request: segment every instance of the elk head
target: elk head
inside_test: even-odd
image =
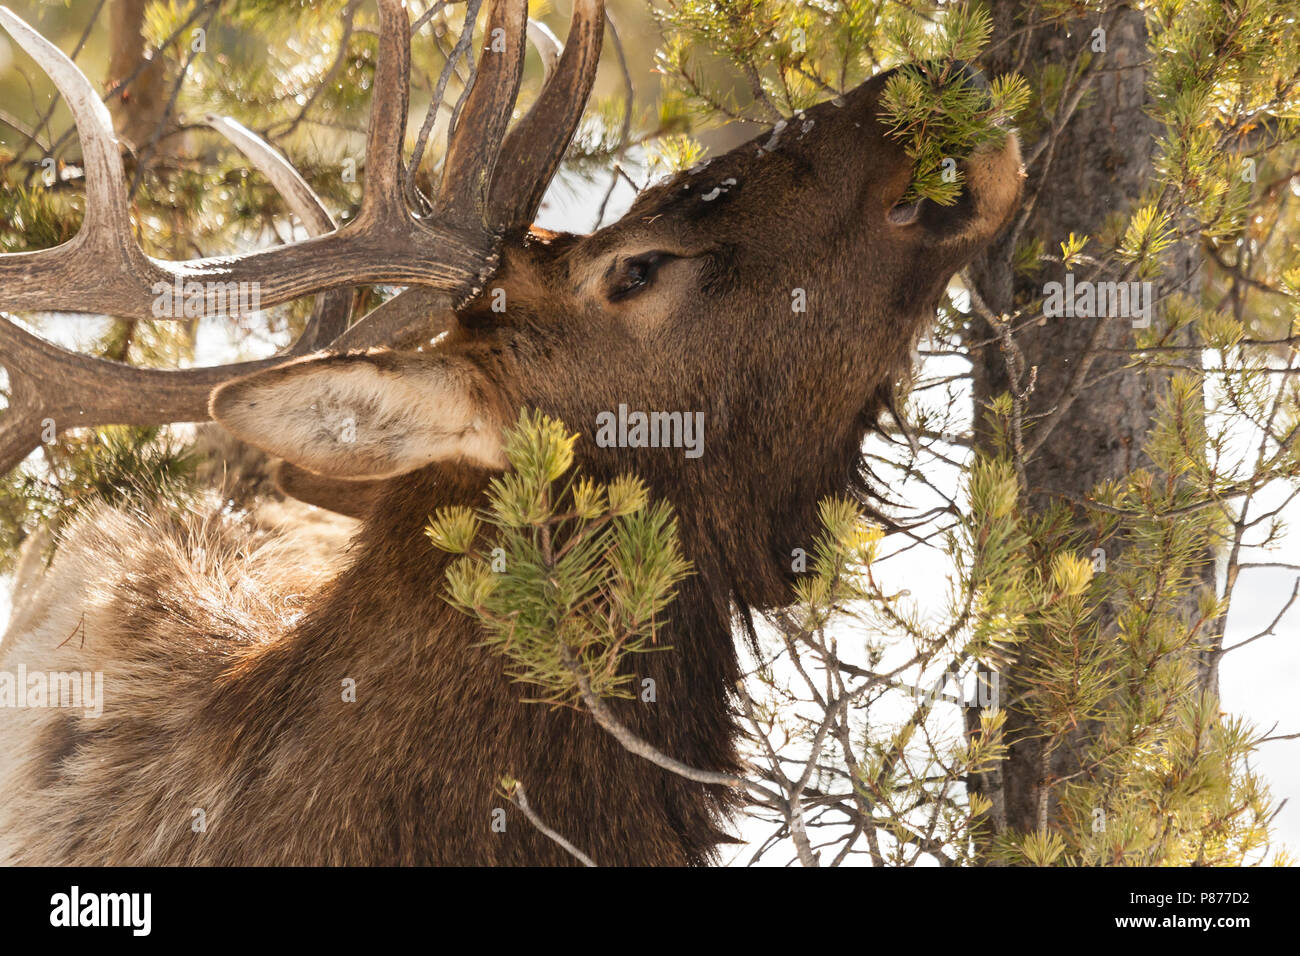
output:
[[[352,479],[394,476],[438,461],[501,468],[501,434],[523,407],[538,407],[579,431],[578,462],[585,472],[608,479],[620,471],[637,470],[658,494],[672,498],[685,522],[731,557],[720,570],[729,589],[750,605],[782,603],[792,548],[808,547],[819,497],[846,490],[865,436],[910,360],[911,346],[934,313],[948,280],[1008,219],[1020,192],[1020,161],[1015,141],[966,160],[966,191],[957,205],[899,204],[911,180],[911,162],[880,121],[878,101],[887,77],[878,76],[850,93],[642,194],[623,219],[588,236],[527,231],[507,238],[500,267],[480,295],[458,310],[454,327],[429,352],[358,354],[307,359],[224,386],[213,398],[214,417],[242,438],[315,472]],[[692,447],[607,448],[600,429],[619,417],[620,405],[631,413],[670,413],[667,437],[683,437]],[[354,426],[350,444],[338,440],[346,424]]]
[[[445,294],[439,310],[427,291],[408,292],[334,341],[333,352],[267,368],[217,387],[210,404],[213,416],[236,435],[318,476],[367,481],[364,494],[383,494],[375,483],[444,462],[496,470],[504,465],[500,435],[523,407],[539,407],[581,433],[577,463],[597,478],[632,469],[676,503],[685,523],[735,557],[716,569],[743,602],[768,606],[784,600],[789,549],[808,545],[817,498],[853,487],[861,442],[884,406],[949,278],[1003,227],[1018,200],[1022,173],[1015,138],[963,160],[966,188],[957,205],[901,204],[912,175],[911,161],[880,120],[885,74],[643,194],[623,219],[586,237],[526,229],[581,111],[599,51],[602,2],[578,0],[568,48],[533,112],[512,131],[498,164],[494,158],[518,81],[526,3],[498,0],[491,17],[506,26],[515,61],[480,73],[451,149],[433,216],[413,221],[401,207],[399,147],[405,109],[372,117],[365,201],[357,221],[320,239],[247,257],[235,270],[271,267],[270,301],[351,283],[406,282]],[[620,410],[673,413],[703,424],[702,447],[612,448],[596,439],[600,420]],[[405,13],[384,0],[388,72],[380,78],[405,106]],[[337,352],[350,346],[425,341],[443,326],[448,331],[427,351]],[[138,255],[137,272],[160,267]]]

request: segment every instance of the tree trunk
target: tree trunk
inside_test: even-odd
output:
[[[112,102],[116,130],[136,153],[148,145],[162,119],[166,108],[165,61],[161,55],[145,62],[144,16],[149,0],[113,0],[109,11],[110,41],[110,59],[108,69],[108,79],[110,87],[136,74],[122,95]]]
[[[1015,239],[1039,238],[1050,255],[1071,232],[1097,236],[1108,218],[1130,214],[1152,175],[1159,124],[1144,112],[1147,96],[1147,32],[1142,11],[1127,9],[1104,15],[1105,52],[1092,54],[1097,71],[1090,91],[1061,133],[1029,170],[1026,195],[1037,198],[1019,236],[1011,235],[977,262],[971,272],[976,289],[993,314],[1013,313],[1016,303],[1043,296],[1043,283],[1063,280],[1064,268],[1056,263],[1030,279],[1012,276],[1011,261]],[[1047,423],[1041,416],[1068,405],[1025,468],[1029,509],[1036,510],[1059,496],[1082,499],[1098,484],[1150,465],[1142,449],[1170,373],[1144,368],[1124,369],[1128,355],[1097,353],[1089,346],[1128,347],[1134,342],[1130,318],[1040,318],[1039,323],[1015,335],[1025,361],[1021,388],[1034,383],[1025,406],[1027,444],[1039,438]],[[1027,686],[1015,662],[1001,678],[1009,754],[1000,768],[969,783],[994,801],[994,831],[1005,828],[1022,833],[1051,828],[1056,807],[1045,784],[1073,772],[1071,746],[1059,747],[1047,758],[1030,716],[1016,706]],[[1032,83],[1046,64],[1059,64],[1068,71],[1079,52],[1092,47],[1098,18],[1036,28],[1026,41],[1011,34],[1028,23],[1036,0],[998,0],[994,4],[994,52],[984,69],[992,75],[1019,69]],[[977,450],[990,451],[990,437],[982,419],[984,404],[1012,387],[1005,356],[999,344],[972,347]],[[1172,250],[1161,285],[1165,288],[1195,279],[1199,255],[1190,243]],[[972,330],[973,344],[997,338],[986,322],[977,319]],[[1087,381],[1095,383],[1079,390],[1075,374],[1091,352]],[[1101,627],[1113,629],[1113,614],[1103,612]],[[1099,344],[1091,341],[1098,322],[1104,322]],[[1109,545],[1108,562],[1116,560],[1115,545]],[[1084,740],[1090,729],[1085,725],[1076,734]],[[978,712],[967,717],[978,727]]]

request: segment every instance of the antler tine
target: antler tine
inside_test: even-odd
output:
[[[604,34],[604,0],[576,0],[563,55],[531,110],[507,136],[491,187],[491,210],[494,224],[503,231],[524,228],[531,224],[551,179],[559,165],[580,120],[594,82]]]
[[[125,176],[110,113],[88,80],[65,54],[5,7],[0,6],[0,22],[23,48],[50,77],[69,105],[81,140],[87,188],[86,209],[82,232],[90,239],[130,231],[130,223]]]
[[[486,42],[472,87],[451,139],[439,191],[436,218],[489,225],[488,198],[493,172],[522,78],[527,42],[527,0],[494,0],[487,24]]]
[[[334,290],[319,296],[317,308],[299,340],[284,356],[294,356],[331,345],[338,350],[370,348],[380,346],[401,347],[422,338],[426,340],[451,326],[454,321],[454,302],[444,292],[416,286],[407,289],[370,312],[354,326],[348,327],[353,296],[349,290]],[[272,146],[232,118],[208,115],[207,122],[236,146],[272,184],[285,199],[292,212],[299,217],[310,235],[320,235],[334,228],[333,221],[316,195],[293,166]]]
[[[483,181],[493,182],[492,195],[496,193],[500,173],[493,177],[493,145],[500,143],[518,88],[525,50],[508,45],[518,39],[516,20],[526,12],[526,4],[512,4],[507,0],[495,4],[489,21],[487,37],[490,45],[495,28],[503,29],[507,50],[496,53],[491,74],[487,76],[482,60],[471,96],[457,126],[457,134],[446,164],[439,195],[450,198],[441,214],[479,214]],[[404,347],[429,339],[455,324],[455,299],[434,289],[410,287],[362,318],[334,343],[335,348]],[[570,71],[587,68],[586,59],[574,54],[561,66],[562,46],[546,25],[525,17],[525,37],[538,49],[547,81],[543,96],[551,95],[548,104],[562,96],[562,90],[577,90],[580,97],[572,122],[565,118],[556,161],[527,163],[524,173],[549,180],[580,116],[592,83],[576,86],[554,80],[557,66]],[[578,0],[574,16],[575,25],[597,22],[595,48],[586,47],[591,63],[590,72],[594,77],[594,63],[599,51],[603,0]],[[518,156],[525,148],[514,131],[505,140],[504,155]],[[547,183],[535,188],[537,200],[525,200],[519,205],[528,207],[528,217],[534,212]],[[499,122],[490,130],[474,118],[484,113]],[[536,106],[525,120],[541,125]],[[591,31],[571,28],[570,37],[589,36]],[[492,215],[487,222],[498,223],[501,215]],[[472,143],[469,134],[478,132]]]
[[[48,275],[51,269],[59,270],[59,286],[78,283],[72,268],[81,262],[99,260],[111,273],[109,283],[120,274],[130,275],[149,270],[149,262],[130,237],[131,229],[126,180],[110,113],[87,78],[66,55],[5,6],[0,6],[0,24],[49,76],[70,108],[82,146],[86,191],[86,206],[82,226],[73,240],[55,250],[15,254],[4,258],[0,278],[31,277],[38,267],[43,271],[36,276]],[[42,305],[33,298],[30,304],[21,302],[13,308],[38,308]],[[90,277],[83,274],[79,279],[82,284]],[[104,283],[103,276],[95,279],[97,285]]]
[[[403,183],[404,168],[402,155],[409,109],[410,23],[403,0],[378,0],[381,52],[376,68],[366,147],[366,173],[361,211],[357,218],[358,228],[381,228],[409,222],[410,217],[404,196]]]
[[[263,139],[231,117],[209,114],[204,118],[208,125],[223,136],[253,163],[285,200],[290,209],[302,222],[309,235],[314,236],[323,235],[335,229],[335,223],[319,198],[287,159]]]
[[[210,114],[206,118],[207,123],[240,150],[271,183],[311,236],[326,235],[335,228],[335,223],[319,198],[288,160],[263,139],[232,118]],[[347,330],[352,308],[353,298],[351,290],[344,288],[319,294],[314,311],[298,341],[286,352],[286,356],[296,356],[327,346]]]
[[[156,318],[157,287],[174,287],[177,283],[203,297],[205,314],[221,314],[230,283],[246,283],[258,290],[261,305],[273,305],[332,288],[383,283],[436,288],[457,300],[476,287],[493,261],[494,240],[484,223],[466,218],[416,221],[401,203],[398,182],[408,91],[409,21],[399,0],[380,0],[380,49],[367,155],[367,183],[362,215],[341,229],[293,243],[233,256],[220,256],[183,262],[165,262],[145,256],[131,235],[124,174],[108,114],[88,81],[64,55],[10,11],[0,12],[0,24],[46,69],[73,111],[86,159],[87,215],[75,239],[53,249],[0,256],[0,307],[12,310],[93,312],[139,318]]]
[[[489,168],[492,156],[485,146],[481,159],[461,158],[466,174],[480,173],[491,177],[489,220],[500,232],[529,225],[580,119],[593,84],[603,37],[604,0],[576,0],[567,45],[564,49],[549,28],[535,20],[526,19],[526,37],[538,50],[547,80],[542,93],[526,117],[506,137],[493,174]],[[408,347],[431,338],[455,324],[455,299],[432,288],[410,287],[362,318],[334,343],[335,348]],[[491,101],[476,82],[473,95],[482,95],[483,108],[504,121],[508,116],[508,106],[498,109],[498,105],[512,103],[518,89],[509,87],[513,69],[522,68],[522,48],[517,61],[498,53]],[[447,172],[439,194],[464,196],[471,209],[478,196],[474,182],[466,189],[455,185]],[[489,44],[499,17],[519,15],[507,2],[497,2],[488,29]],[[464,129],[467,119],[475,115],[477,106],[468,104],[456,130]],[[458,136],[457,141],[466,158],[472,147]],[[488,131],[479,142],[488,143],[496,133]],[[446,168],[450,171],[453,159],[449,156]],[[513,27],[505,25],[507,39]]]

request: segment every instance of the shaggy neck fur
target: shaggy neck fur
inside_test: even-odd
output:
[[[697,864],[709,862],[720,838],[719,818],[729,807],[729,795],[670,775],[628,752],[583,712],[525,702],[530,688],[506,679],[501,659],[482,646],[478,626],[444,601],[447,557],[433,549],[422,532],[432,511],[450,504],[481,505],[486,474],[429,470],[395,481],[352,547],[356,558],[289,637],[242,662],[212,716],[216,727],[252,711],[278,716],[230,745],[250,776],[271,765],[277,777],[252,786],[240,804],[264,845],[278,824],[310,862],[477,864],[565,864],[574,860],[538,832],[500,794],[500,779],[508,774],[526,784],[531,803],[545,821],[602,864]],[[707,582],[693,577],[683,586],[662,639],[673,650],[637,656],[637,688],[645,676],[655,680],[655,702],[617,701],[612,706],[623,724],[677,759],[712,770],[736,770],[727,692],[737,674],[726,606],[711,598]],[[276,810],[288,794],[310,788],[314,780],[335,790],[334,806],[320,808],[318,848],[311,851],[310,819]],[[342,700],[342,681],[356,681],[356,703]]]

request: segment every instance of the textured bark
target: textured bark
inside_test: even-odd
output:
[[[1051,253],[1071,232],[1096,236],[1109,216],[1129,214],[1150,179],[1159,125],[1147,115],[1146,29],[1142,12],[1124,9],[1107,25],[1106,52],[1096,56],[1102,70],[1050,154],[1030,169],[1029,194],[1041,190],[1020,238],[1039,237]],[[1126,354],[1097,354],[1087,379],[1097,383],[1081,391],[1025,467],[1031,509],[1060,496],[1083,498],[1099,483],[1150,465],[1142,449],[1169,374],[1144,368],[1123,370]],[[1068,745],[1045,759],[1031,719],[1015,705],[1026,686],[1014,663],[1002,679],[1010,751],[1000,770],[972,782],[972,788],[993,799],[995,827],[1027,832],[1051,825],[1055,808],[1053,800],[1042,799],[1044,783],[1073,771]],[[1024,381],[1035,382],[1025,408],[1027,421],[1052,412],[1070,393],[1071,381],[1099,320],[1088,318],[1049,318],[1015,336],[1026,362]],[[1043,295],[1043,282],[1060,281],[1065,270],[1057,265],[1028,280],[1011,276],[1012,236],[975,263],[971,275],[980,294],[993,313],[1012,313],[1015,302]],[[1032,34],[1021,69],[1031,78],[1047,63],[1068,66],[1088,43],[1097,22],[1094,17],[1066,26],[1041,27]],[[1008,390],[1010,382],[1003,350],[996,344],[972,349],[977,420],[985,402]],[[1175,248],[1163,278],[1194,292],[1198,253],[1191,245]],[[1005,0],[994,4],[995,42],[1022,26],[1033,3]],[[1130,319],[1108,319],[1100,345],[1125,348],[1134,342]],[[997,50],[985,68],[995,74],[1015,69],[1019,39],[1013,39]],[[986,323],[977,320],[973,342],[995,337]],[[976,434],[977,446],[988,450],[990,437],[979,419]],[[1112,627],[1113,614],[1103,612],[1102,628]],[[1039,436],[1032,423],[1025,436],[1029,443]],[[1109,544],[1108,561],[1114,562],[1117,548]]]
[[[109,7],[110,52],[108,79],[111,86],[136,74],[123,94],[111,104],[117,131],[133,149],[138,150],[149,143],[163,118],[167,100],[165,61],[161,56],[145,62],[144,16],[149,0],[113,0]]]

